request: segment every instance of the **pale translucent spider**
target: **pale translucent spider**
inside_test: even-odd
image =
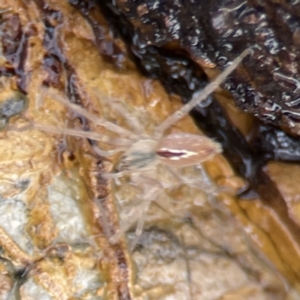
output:
[[[111,138],[92,132],[88,132],[65,128],[59,128],[41,124],[34,124],[35,128],[45,131],[83,137],[114,145],[114,149],[106,151],[94,146],[94,150],[101,156],[108,157],[118,152],[124,152],[117,167],[117,173],[103,175],[107,178],[117,179],[129,173],[132,183],[136,185],[140,185],[144,191],[143,196],[143,206],[140,211],[137,222],[136,236],[138,237],[142,231],[144,220],[143,216],[149,207],[149,203],[159,195],[164,187],[155,176],[148,176],[150,170],[155,170],[158,165],[164,165],[172,176],[179,177],[173,168],[183,167],[196,165],[208,160],[223,150],[219,144],[205,136],[187,133],[174,133],[164,136],[164,132],[193,109],[197,105],[208,97],[225,79],[232,71],[236,69],[245,56],[249,55],[249,48],[242,53],[212,82],[201,91],[194,94],[192,100],[183,106],[159,125],[155,129],[151,136],[141,133],[138,122],[122,107],[118,104],[112,101],[109,105],[126,119],[131,127],[138,133],[135,133],[120,126],[91,114],[79,106],[71,103],[64,97],[54,95],[56,99],[61,102],[75,112],[91,121],[95,124],[103,127],[119,135],[119,138]],[[176,178],[185,183],[197,186],[197,183],[180,178]],[[122,232],[126,230],[123,225]]]

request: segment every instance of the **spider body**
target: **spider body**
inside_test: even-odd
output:
[[[135,171],[152,168],[156,166],[159,162],[166,165],[178,167],[189,166],[204,162],[222,151],[221,145],[204,136],[186,133],[174,133],[164,137],[160,140],[148,139],[141,139],[134,143],[125,153],[122,157],[118,169],[120,171],[128,170]]]
[[[117,167],[118,174],[103,174],[108,178],[117,179],[123,176],[125,173],[130,175],[131,184],[138,187],[143,190],[142,198],[144,203],[137,209],[140,213],[135,213],[133,220],[130,220],[129,225],[121,226],[124,233],[133,223],[137,221],[136,237],[141,234],[144,221],[143,217],[149,206],[151,201],[157,201],[160,195],[164,193],[163,189],[171,185],[160,179],[158,174],[160,169],[158,165],[163,165],[166,176],[175,178],[177,182],[183,183],[194,187],[201,188],[197,179],[193,179],[183,176],[173,168],[178,168],[190,166],[196,166],[208,160],[217,154],[221,152],[221,146],[216,142],[205,136],[188,133],[174,133],[164,136],[164,132],[188,113],[197,105],[208,97],[225,79],[239,64],[245,56],[249,54],[250,50],[248,49],[233,61],[231,65],[220,74],[215,80],[205,87],[203,91],[195,93],[191,101],[186,104],[165,120],[155,128],[151,136],[144,133],[142,129],[142,124],[135,117],[131,115],[119,101],[114,101],[111,99],[106,99],[107,106],[117,112],[127,120],[128,125],[134,129],[132,131],[124,128],[103,118],[93,115],[84,109],[77,105],[70,103],[66,97],[58,96],[57,93],[53,93],[53,98],[59,101],[76,113],[91,121],[95,124],[103,127],[107,130],[119,135],[118,139],[93,132],[85,132],[81,130],[77,130],[65,128],[57,128],[41,124],[34,124],[34,128],[54,133],[59,133],[81,137],[85,137],[115,146],[115,148],[108,150],[104,150],[98,147],[94,147],[95,152],[101,156],[108,157],[119,152],[124,152]],[[51,91],[47,89],[47,94],[51,96]]]

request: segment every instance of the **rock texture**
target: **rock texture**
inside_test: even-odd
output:
[[[210,68],[217,66],[222,68],[246,48],[250,47],[253,51],[252,56],[244,60],[240,69],[228,79],[224,86],[232,93],[238,106],[244,110],[258,117],[265,122],[279,126],[294,134],[299,135],[299,105],[300,87],[299,67],[300,25],[299,21],[300,11],[300,4],[295,1],[230,1],[161,1],[157,0],[147,1],[120,0],[116,2],[116,10],[120,17],[133,26],[130,36],[134,53],[138,58],[143,68],[152,74],[159,72],[159,64],[171,78],[172,72],[176,71],[177,77],[172,80],[178,81],[178,75],[191,91],[197,89],[188,71],[169,69],[163,57],[164,51],[171,50],[176,53],[185,53],[194,61],[202,66]],[[160,59],[153,59],[154,52]],[[106,1],[111,6],[112,6],[111,1]]]
[[[125,176],[116,181],[105,178],[116,170],[120,155],[112,155],[104,160],[95,149],[95,144],[105,150],[114,149],[114,142],[119,141],[116,134],[88,120],[85,115],[63,104],[62,99],[79,105],[86,112],[130,130],[136,119],[139,125],[134,128],[150,135],[164,119],[182,105],[178,97],[168,95],[158,80],[147,78],[140,74],[129,55],[126,46],[110,28],[95,3],[82,1],[65,2],[49,0],[41,1],[1,0],[1,40],[2,52],[0,68],[2,128],[0,136],[0,298],[29,300],[98,299],[279,299],[299,299],[299,240],[286,213],[297,207],[297,181],[279,180],[281,166],[273,163],[265,171],[290,204],[281,214],[280,209],[257,198],[252,201],[238,201],[237,193],[246,186],[245,180],[235,173],[226,159],[221,154],[204,164],[203,168],[186,168],[177,172],[190,183],[178,181],[161,165],[152,175],[162,186],[160,195],[152,203],[147,203],[147,191],[151,191],[152,181],[134,185],[131,177]],[[202,134],[188,116],[170,128],[170,132],[186,132]],[[145,208],[145,203],[150,205],[144,217],[144,230],[137,244],[133,245],[138,218]],[[89,139],[68,135],[65,127],[76,130],[77,135],[83,131],[89,135]],[[293,215],[293,225],[299,219]]]

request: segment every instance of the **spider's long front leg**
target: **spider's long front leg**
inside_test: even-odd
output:
[[[96,93],[99,99],[103,101],[113,109],[113,111],[117,112],[120,116],[124,117],[124,118],[130,127],[134,132],[135,133],[140,136],[141,135],[145,132],[145,129],[142,123],[138,121],[138,119],[131,113],[130,112],[123,103],[120,103],[120,100],[113,98],[115,97],[110,97],[103,95],[98,93]]]
[[[86,110],[78,105],[72,103],[62,94],[58,91],[52,89],[48,89],[42,88],[41,95],[45,95],[46,94],[64,105],[69,108],[73,111],[89,120],[95,124],[106,128],[106,129],[118,134],[125,138],[112,138],[103,134],[99,134],[96,132],[87,131],[65,128],[54,127],[54,126],[43,124],[32,124],[32,127],[44,131],[53,133],[57,133],[79,137],[86,138],[97,141],[117,146],[117,148],[110,150],[104,150],[96,146],[93,147],[95,152],[99,155],[103,157],[108,157],[120,152],[124,151],[132,144],[133,140],[136,140],[137,136],[136,134],[113,123],[101,118],[98,116],[90,113]]]
[[[88,112],[88,111],[78,105],[74,104],[69,101],[67,97],[57,92],[55,92],[51,89],[47,89],[47,90],[42,93],[44,93],[50,96],[54,99],[65,105],[65,106],[69,108],[73,111],[84,117],[92,122],[96,125],[102,126],[111,131],[121,135],[121,136],[132,139],[136,139],[138,136],[129,130],[126,129],[113,123],[101,118],[98,116]]]
[[[52,133],[67,135],[78,137],[91,139],[97,141],[103,142],[104,143],[118,146],[123,147],[121,146],[126,146],[129,144],[129,140],[118,138],[112,138],[107,136],[103,134],[100,134],[96,132],[86,131],[74,129],[58,127],[45,124],[37,123],[33,123],[32,125],[27,127],[28,130],[31,127],[47,132]]]
[[[245,57],[250,53],[251,49],[246,49],[232,62],[230,66],[225,69],[222,73],[202,90],[194,94],[192,100],[183,106],[159,125],[156,130],[156,135],[161,136],[164,131],[172,125],[178,121],[191,111],[194,107],[204,100],[217,89],[222,82],[234,71]]]

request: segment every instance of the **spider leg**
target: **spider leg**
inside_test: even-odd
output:
[[[219,86],[237,67],[246,56],[250,53],[251,49],[246,49],[235,59],[233,61],[230,66],[226,68],[226,69],[201,91],[194,93],[192,99],[188,103],[184,105],[178,110],[159,125],[156,129],[156,134],[161,135],[164,131],[183,117],[187,114],[196,106],[202,101],[204,100],[219,87]]]
[[[35,128],[39,130],[52,133],[59,134],[69,135],[79,137],[86,138],[98,141],[109,144],[120,146],[124,146],[128,145],[129,141],[125,139],[117,138],[111,138],[102,134],[97,133],[95,132],[79,130],[67,128],[62,128],[44,124],[37,123],[33,123],[29,126],[25,128],[27,129],[31,128]],[[124,147],[123,149],[119,151],[123,151]]]
[[[203,185],[199,185],[199,179],[196,180],[196,181],[186,177],[179,172],[174,170],[171,166],[166,165],[165,167],[168,172],[177,180],[179,184],[184,184],[198,188],[202,190],[204,187]]]
[[[148,210],[150,206],[151,200],[154,200],[149,198],[143,204],[143,205],[139,213],[139,216],[135,232],[135,237],[130,247],[131,249],[131,251],[133,251],[138,242],[139,239],[143,231],[144,226],[145,222],[145,217]]]
[[[161,192],[161,185],[144,185],[144,189],[143,198],[141,202],[137,205],[135,205],[133,213],[130,216],[127,221],[121,223],[120,225],[121,229],[110,239],[111,243],[116,243],[120,239],[121,235],[128,231],[133,224],[137,222],[134,241],[132,243],[130,248],[133,250],[138,242],[143,230],[145,222],[145,216],[149,208],[152,201],[157,199],[157,198]],[[153,178],[149,178],[150,181]],[[141,182],[143,180],[140,178]],[[107,174],[110,175],[112,174]]]
[[[157,198],[158,195],[161,191],[159,187],[155,186],[150,189],[145,197],[144,196],[143,203],[144,204],[143,206],[140,213],[138,222],[135,230],[136,240],[137,242],[137,240],[141,234],[142,234],[145,222],[145,216],[149,208],[151,201],[152,201]]]
[[[144,226],[145,222],[145,218],[150,206],[151,202],[157,198],[161,191],[160,187],[154,186],[152,186],[152,187],[147,193],[142,202],[142,204],[139,211],[137,224],[135,232],[135,237],[130,247],[132,251],[133,251],[143,231]]]
[[[116,185],[120,186],[121,185],[121,181],[120,183],[119,178],[120,178],[127,174],[127,170],[116,173],[103,173],[101,174],[102,178],[107,179],[105,180],[109,180],[111,179],[115,180]]]
[[[133,250],[138,242],[139,239],[143,231],[144,226],[145,222],[145,218],[150,206],[151,202],[157,200],[158,197],[162,190],[162,186],[160,182],[157,180],[147,176],[139,174],[139,175],[134,178],[134,183],[137,184],[139,183],[144,185],[144,195],[139,211],[136,229],[135,232],[135,238],[132,243],[130,248]]]
[[[47,89],[44,93],[52,97],[56,100],[72,110],[73,111],[83,116],[87,119],[94,123],[96,125],[102,126],[111,131],[119,134],[128,138],[135,139],[139,136],[130,131],[113,123],[103,119],[98,116],[88,112],[88,111],[78,105],[71,103],[66,96],[63,95],[53,91],[52,89]]]
[[[97,155],[101,156],[102,157],[109,157],[114,155],[125,150],[127,148],[121,147],[119,147],[112,150],[103,150],[99,147],[95,145],[94,144],[93,149]]]
[[[99,96],[99,92],[97,95],[98,97],[107,104],[109,104],[112,108],[115,111],[120,115],[125,118],[126,121],[131,128],[136,134],[141,135],[145,130],[144,126],[137,119],[134,115],[130,113],[123,103],[121,103],[116,99],[113,97],[108,97],[103,95]]]
[[[147,184],[148,186],[155,187],[160,190],[161,194],[167,187],[162,182],[154,178],[140,174],[139,173],[138,178],[133,178],[133,175],[132,178],[134,183],[138,186]],[[163,201],[159,201],[159,198],[153,199],[153,203],[154,202],[162,209],[167,213],[168,213],[172,212],[171,215],[173,214],[172,208],[172,204],[174,203],[174,200],[169,197],[165,192]],[[175,186],[173,183],[171,187]],[[144,194],[146,193],[145,191]]]
[[[184,175],[178,170],[175,171],[171,166],[165,166],[167,171],[175,178],[176,178],[179,183],[180,184],[184,184],[191,187],[204,191],[208,195],[215,195],[222,191],[223,189],[218,187],[214,185],[205,170],[202,165],[197,165],[196,168],[200,173],[199,176],[194,177],[196,178],[189,177]]]

